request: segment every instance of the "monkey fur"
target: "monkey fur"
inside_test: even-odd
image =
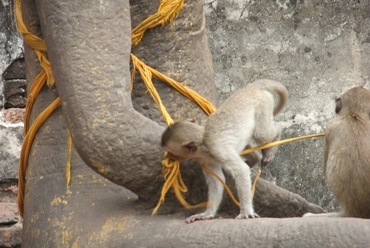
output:
[[[212,114],[208,117],[203,126],[184,121],[177,122],[167,128],[162,136],[161,146],[167,151],[170,158],[180,160],[195,159],[206,166],[224,180],[223,169],[234,178],[240,203],[240,213],[236,219],[246,219],[259,217],[254,211],[252,203],[250,170],[239,154],[246,147],[253,147],[280,139],[281,129],[279,125],[273,121],[274,116],[280,112],[286,104],[288,99],[288,91],[281,83],[271,80],[264,79],[255,81],[233,94]],[[214,218],[222,199],[223,185],[214,177],[204,172],[208,188],[208,206],[204,213],[193,215],[186,219],[186,223]],[[277,150],[277,146],[262,150],[262,154],[257,152],[247,156],[246,163],[256,164],[261,160],[262,165],[266,166],[271,162]],[[275,102],[274,95],[278,95],[278,101]]]
[[[328,122],[326,129],[326,141],[324,157],[324,171],[328,186],[333,193],[341,209],[340,213],[333,213],[315,214],[307,213],[303,217],[314,217],[318,216],[329,217],[347,217],[370,218],[370,91],[362,87],[356,87],[347,91],[339,98],[335,100],[336,106],[335,111],[337,115],[333,119]]]

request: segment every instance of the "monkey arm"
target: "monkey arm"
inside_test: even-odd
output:
[[[190,223],[199,220],[212,219],[216,214],[220,204],[222,200],[224,187],[220,180],[225,181],[225,177],[223,172],[221,166],[215,165],[203,165],[209,170],[210,170],[218,176],[219,178],[203,170],[204,177],[208,186],[208,198],[207,209],[202,213],[196,214],[191,216],[186,219],[186,223]]]

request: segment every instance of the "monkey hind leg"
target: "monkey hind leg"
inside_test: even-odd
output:
[[[240,213],[237,217],[237,219],[259,218],[259,216],[254,211],[252,203],[252,195],[251,184],[250,171],[249,167],[245,165],[241,157],[234,151],[229,150],[229,157],[224,160],[224,169],[234,177],[235,182],[238,196],[240,204]]]
[[[255,138],[260,145],[268,143],[273,142],[280,139],[281,133],[281,126],[276,123],[272,123],[269,129],[266,130],[268,130],[265,134],[265,136],[259,137],[258,136]],[[262,158],[261,163],[262,167],[268,166],[273,160],[278,149],[278,146],[273,146],[262,150]]]

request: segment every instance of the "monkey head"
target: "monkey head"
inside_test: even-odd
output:
[[[194,158],[200,157],[200,144],[202,140],[204,129],[203,127],[188,121],[183,121],[181,122],[177,122],[169,126],[162,135],[161,145],[168,153],[169,158],[172,160],[177,160],[181,161]]]
[[[169,141],[163,148],[167,151],[168,155],[168,157],[172,160],[177,160],[181,161],[197,157],[198,146],[196,145],[194,141],[181,143],[177,142]]]
[[[359,86],[351,89],[344,93],[341,97],[337,97],[335,100],[335,106],[336,104],[335,110],[336,114],[339,114],[343,112],[343,114],[350,114],[352,115],[360,112],[370,114],[370,103],[368,99],[370,99],[370,91],[361,86]]]

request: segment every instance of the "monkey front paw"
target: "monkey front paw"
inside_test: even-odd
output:
[[[236,219],[248,219],[252,218],[252,219],[261,217],[257,214],[253,212],[252,213],[242,214],[242,213],[237,216]]]
[[[196,214],[189,217],[184,221],[189,224],[190,223],[192,223],[198,220],[209,220],[214,218],[214,215],[206,214],[207,213],[203,213],[199,214]]]

